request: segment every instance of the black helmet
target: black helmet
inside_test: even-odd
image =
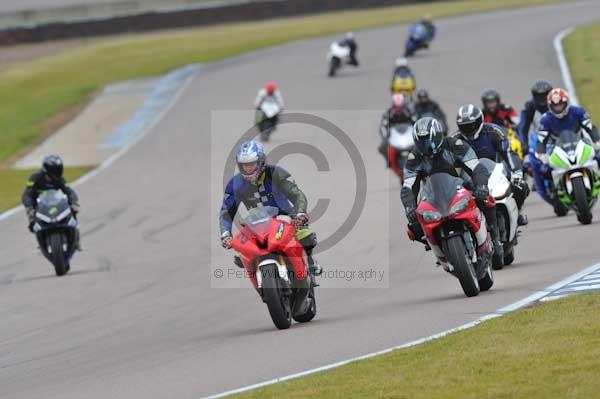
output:
[[[429,95],[428,91],[424,89],[420,89],[417,93],[417,98],[419,102],[425,102],[429,101]]]
[[[547,105],[547,96],[553,88],[552,84],[545,80],[537,80],[533,85],[531,89],[531,93],[535,103],[536,107],[540,109],[544,109]]]
[[[44,159],[42,165],[42,170],[48,175],[53,178],[59,178],[63,176],[63,160],[57,155],[53,154],[51,155],[47,155]]]
[[[456,122],[459,129],[461,133],[470,138],[472,137],[476,139],[478,136],[483,126],[483,113],[479,108],[472,104],[468,104],[460,107],[457,114]]]
[[[492,113],[495,113],[500,103],[500,95],[497,91],[492,89],[485,90],[482,94],[481,98],[482,104],[485,110]],[[489,109],[487,105],[488,102],[495,102],[496,104],[496,108],[494,109]]]
[[[415,144],[415,148],[424,156],[432,156],[438,154],[442,148],[444,136],[443,129],[440,123],[435,118],[429,117],[425,117],[418,120],[413,127],[413,139]]]

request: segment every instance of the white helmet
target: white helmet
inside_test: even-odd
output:
[[[351,40],[355,39],[353,38],[355,37],[353,32],[351,31],[346,33],[346,39]]]
[[[396,59],[395,64],[397,67],[402,66],[408,66],[408,62],[406,58],[404,57],[400,57]]]

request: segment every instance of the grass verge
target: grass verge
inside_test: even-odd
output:
[[[558,0],[464,0],[427,4],[344,12],[258,22],[233,24],[202,28],[168,31],[107,39],[84,47],[34,61],[22,63],[6,69],[0,73],[0,164],[6,164],[25,149],[37,142],[44,133],[44,122],[59,112],[74,106],[87,98],[97,89],[108,83],[130,79],[158,75],[186,64],[210,62],[241,53],[298,39],[329,34],[350,29],[354,30],[413,21],[429,12],[434,18],[446,16],[486,11],[494,9],[550,3]]]
[[[11,208],[20,204],[20,199],[25,187],[28,178],[35,170],[30,169],[26,170],[22,170],[0,169],[0,212]],[[91,167],[71,167],[65,168],[64,175],[68,182],[73,181],[89,171]]]
[[[577,94],[580,100],[592,117],[600,117],[600,98],[597,93],[600,93],[600,22],[578,28],[564,39],[564,46],[569,65],[577,90]]]
[[[467,398],[584,398],[597,397],[600,387],[598,372],[600,368],[600,293],[596,292],[566,298],[537,306],[488,321],[476,327],[412,348],[394,351],[389,354],[357,362],[329,371],[233,396],[231,398],[328,398],[386,398],[403,399],[435,398],[444,399]]]

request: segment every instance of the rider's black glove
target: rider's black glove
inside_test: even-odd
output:
[[[296,228],[298,230],[304,229],[308,225],[309,219],[308,213],[300,212],[293,216],[292,223]]]
[[[31,222],[35,220],[35,216],[36,210],[33,208],[26,208],[26,213],[29,220]]]
[[[414,237],[417,241],[421,241],[424,234],[422,227],[419,222],[417,218],[416,209],[412,208],[408,208],[406,212],[407,219],[409,223],[409,227],[412,231],[414,235]]]
[[[221,244],[223,248],[227,249],[231,249],[232,245],[233,238],[231,232],[227,231],[225,231],[221,236]]]
[[[485,201],[489,196],[489,190],[487,186],[483,185],[478,185],[473,189],[473,194],[476,200],[483,201]]]
[[[412,208],[407,208],[406,211],[406,216],[408,221],[411,226],[416,224],[420,224],[418,222],[416,211],[416,209]]]

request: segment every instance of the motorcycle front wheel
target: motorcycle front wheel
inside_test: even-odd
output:
[[[592,215],[588,200],[587,192],[582,177],[576,177],[571,180],[573,187],[573,195],[576,207],[577,207],[577,215],[579,222],[585,225],[591,224],[592,220]]]
[[[281,287],[279,274],[277,266],[276,264],[261,267],[262,281],[262,295],[264,300],[267,305],[269,312],[273,322],[278,329],[286,329],[290,327],[292,322],[292,314],[291,310],[290,297],[283,294]]]
[[[464,242],[462,237],[457,235],[448,238],[446,242],[447,250],[446,256],[448,260],[454,268],[454,273],[458,278],[464,293],[468,297],[478,296],[480,289],[479,282],[471,260],[469,256]]]
[[[311,300],[311,305],[308,310],[304,314],[294,317],[294,320],[301,323],[309,322],[310,321],[316,316],[317,312],[317,307],[315,294],[314,289],[312,286],[308,295],[308,299]]]
[[[50,235],[49,239],[49,244],[51,251],[50,255],[51,261],[54,266],[56,275],[58,276],[62,276],[66,274],[68,270],[68,265],[66,261],[65,253],[63,248],[63,244],[66,240],[66,238],[61,232],[55,232]]]

